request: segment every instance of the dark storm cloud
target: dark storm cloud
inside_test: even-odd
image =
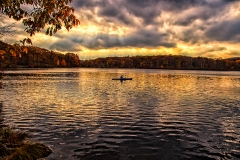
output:
[[[169,11],[171,12],[175,14],[176,14],[176,19],[174,23],[173,22],[174,25],[187,26],[191,24],[196,20],[201,20],[206,22],[206,24],[208,20],[214,18],[219,19],[219,17],[222,17],[228,13],[230,5],[235,4],[231,2],[236,2],[238,1],[228,0],[213,0],[215,1],[210,0],[206,0],[204,1],[197,1],[191,5],[187,4],[186,5],[182,4],[182,9],[173,8]],[[183,16],[178,16],[181,15]]]
[[[149,29],[142,28],[142,29],[136,31],[129,35],[122,36],[116,35],[100,34],[94,35],[96,36],[84,37],[72,37],[71,40],[75,43],[81,44],[82,45],[88,48],[95,49],[107,48],[122,47],[145,47],[149,48],[153,47],[157,47],[161,46],[169,48],[170,47],[174,47],[177,45],[173,42],[169,42],[167,39],[167,34],[165,33],[159,33],[155,31],[156,29],[149,28]]]
[[[240,42],[240,20],[235,20],[237,21],[223,21],[216,24],[212,26],[206,31],[205,36],[212,40],[223,41],[231,41]]]
[[[175,12],[175,13],[183,11],[189,8],[199,6],[210,7],[210,10],[214,10],[217,9],[220,11],[221,8],[227,4],[232,2],[236,2],[236,0],[213,0],[215,1],[209,0],[113,0],[115,1],[107,0],[81,0],[79,1],[75,0],[72,5],[76,8],[76,10],[80,9],[85,8],[92,10],[97,7],[99,8],[99,15],[105,17],[114,17],[118,18],[125,12],[126,12],[135,16],[141,18],[146,22],[151,23],[154,18],[158,17],[161,13],[163,11]],[[205,16],[207,15],[202,15]]]
[[[224,2],[226,3],[231,1],[221,0],[215,1],[214,5],[212,6],[212,3],[208,2],[206,2],[206,0],[157,0],[113,0],[115,1],[107,0],[84,0],[78,1],[76,0],[71,4],[77,9],[75,10],[85,8],[92,9],[97,7],[101,10],[98,14],[105,16],[111,16],[119,14],[124,11],[125,13],[125,11],[138,17],[141,17],[145,19],[148,18],[148,19],[154,17],[159,16],[159,12],[164,11],[177,11],[184,10],[191,7],[195,6],[204,5],[211,5],[209,6],[215,7],[213,6],[218,7]],[[127,10],[122,10],[125,9]]]
[[[87,47],[92,48],[122,47],[126,46],[139,47],[155,47],[160,46],[171,47],[175,47],[175,43],[171,41],[169,37],[173,36],[177,39],[194,44],[204,37],[204,41],[213,40],[221,41],[228,40],[239,41],[240,29],[236,26],[239,26],[239,21],[234,19],[228,20],[221,19],[228,11],[230,6],[235,4],[239,0],[79,0],[81,1],[76,0],[71,4],[75,7],[76,11],[88,10],[92,13],[92,17],[97,16],[103,18],[105,23],[112,23],[116,25],[124,25],[135,31],[121,37],[117,35],[108,35],[108,33],[99,33],[91,37],[82,37],[82,40],[77,42]],[[184,30],[179,34],[170,31],[163,34],[160,30],[155,29],[151,30],[143,28],[149,26],[154,26],[153,28],[160,27],[164,22],[173,26],[188,27],[190,28]],[[162,18],[164,13],[170,13],[170,18],[166,20]],[[200,20],[202,25],[193,25],[196,20]],[[195,32],[200,30],[202,32]],[[103,23],[98,25],[104,25]]]
[[[79,51],[79,48],[77,48],[78,45],[65,39],[63,39],[61,40],[56,42],[52,44],[49,48],[51,50],[57,50],[71,52]]]
[[[99,10],[97,14],[102,17],[109,20],[109,19],[114,21],[112,18],[119,21],[120,22],[128,25],[129,24],[133,24],[134,23],[130,23],[129,18],[126,16],[141,18],[144,22],[145,24],[149,24],[153,22],[154,18],[155,18],[161,14],[161,12],[158,7],[159,1],[155,0],[141,1],[134,1],[114,0],[116,1],[104,0],[98,1],[90,0],[86,1],[86,0],[81,1],[77,1],[75,0],[72,5],[74,6],[76,10],[80,10],[84,8],[86,9],[93,10],[96,8],[100,9]]]
[[[71,5],[74,6],[75,9],[82,8],[88,8],[90,9],[92,7],[97,7],[97,6],[101,7],[103,4],[109,2],[106,0],[79,0],[81,1],[77,0],[74,0]]]
[[[124,45],[134,46],[143,47],[148,47],[146,46],[154,47],[163,46],[168,48],[177,46],[176,45],[176,44],[172,42],[169,42],[167,33],[160,33],[156,30],[158,29],[142,29],[138,30],[133,34],[124,38],[123,38],[125,43]]]
[[[109,22],[117,22],[124,23],[126,25],[134,25],[134,23],[132,19],[131,19],[127,10],[125,9],[127,8],[122,8],[122,10],[119,10],[119,6],[118,6],[115,4],[111,4],[107,6],[99,9],[99,14],[104,17],[105,17],[105,20]]]

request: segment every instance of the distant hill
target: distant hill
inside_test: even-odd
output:
[[[135,68],[158,69],[169,69],[204,70],[219,70],[236,71],[240,71],[240,57],[236,57],[224,59],[215,59],[203,57],[194,57],[174,55],[145,56],[121,57],[113,57],[99,58],[91,60],[80,60],[77,54],[71,53],[64,54],[33,46],[22,46],[18,44],[10,45],[1,41],[0,42],[0,68],[30,68],[37,67],[41,68],[46,67],[77,67],[100,68]]]
[[[79,67],[80,65],[80,61],[78,55],[71,53],[64,54],[37,47],[33,46],[22,46],[18,44],[11,45],[0,41],[0,67],[3,68],[21,68],[26,67],[24,68],[33,67],[64,67]]]
[[[227,59],[214,59],[203,57],[195,57],[172,55],[160,55],[158,56],[145,56],[123,57],[115,57],[99,58],[92,60],[85,60],[80,62],[82,68],[83,67],[105,68],[136,68],[157,69],[174,69],[195,70],[223,70],[236,71],[240,71],[240,57],[236,57]]]

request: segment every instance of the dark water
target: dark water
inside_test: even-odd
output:
[[[143,160],[168,159],[240,159],[240,72],[181,71],[155,70],[77,69],[51,69],[49,70],[39,70],[5,71],[5,78],[1,80],[0,99],[4,123],[18,129],[22,129],[30,132],[36,141],[39,141],[51,147],[54,152],[46,159],[111,159],[128,160],[137,159]],[[114,77],[118,77],[122,74],[127,77],[133,77],[132,81],[119,82],[110,80]]]

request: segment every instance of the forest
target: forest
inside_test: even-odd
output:
[[[159,55],[157,56],[145,56],[123,57],[115,57],[99,58],[92,60],[88,60],[80,61],[80,66],[83,67],[104,68],[128,68],[161,69],[174,69],[195,70],[223,70],[236,71],[240,71],[240,57],[225,59],[214,59],[202,57],[190,57],[186,56],[168,55]]]
[[[202,57],[194,57],[174,55],[143,56],[123,57],[112,57],[100,58],[89,60],[81,60],[77,54],[71,53],[67,53],[65,54],[41,48],[34,46],[24,46],[17,43],[10,45],[6,43],[0,41],[0,68],[37,68],[70,67],[74,67],[97,68],[127,68],[162,69],[173,69],[196,70],[219,70],[236,71],[240,71],[240,57],[230,58],[226,59],[216,58],[217,59]]]
[[[64,54],[52,51],[34,46],[24,46],[18,43],[13,44],[15,45],[10,45],[1,41],[0,42],[0,67],[3,68],[38,68],[67,67],[79,67],[80,65],[80,61],[78,55],[71,53]]]

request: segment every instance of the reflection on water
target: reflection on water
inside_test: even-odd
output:
[[[173,71],[163,70],[117,70],[111,69],[107,70],[101,69],[53,69],[49,70],[38,70],[8,71],[2,82],[2,88],[0,94],[3,105],[3,122],[16,128],[20,128],[31,132],[37,140],[49,145],[55,152],[46,159],[163,159],[236,159],[240,158],[240,85],[240,72]],[[110,80],[121,75],[133,78],[132,81],[119,82]]]

